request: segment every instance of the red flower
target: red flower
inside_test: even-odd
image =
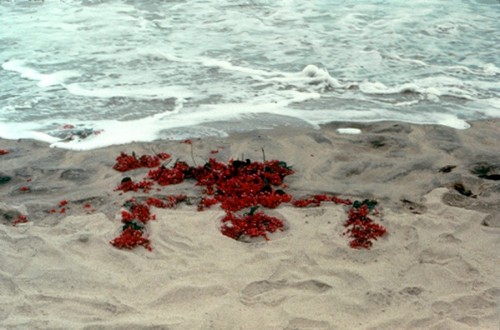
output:
[[[1,149],[0,150],[0,155],[5,155],[9,153],[10,151],[9,150]]]
[[[31,190],[30,187],[24,186],[23,186],[19,188],[20,191],[25,192],[29,192]]]

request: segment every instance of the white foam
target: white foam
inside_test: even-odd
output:
[[[65,80],[71,77],[77,76],[80,74],[75,71],[60,71],[49,74],[43,74],[32,68],[26,66],[24,61],[16,60],[11,60],[2,64],[2,68],[5,70],[12,71],[19,73],[24,78],[38,81],[38,87],[46,87],[50,86],[64,83]]]
[[[337,131],[340,134],[344,134],[353,135],[360,134],[363,132],[359,129],[355,128],[338,128]]]
[[[154,99],[177,98],[188,98],[195,95],[186,88],[182,86],[167,86],[152,88],[145,88],[136,86],[124,87],[94,88],[85,88],[81,86],[81,84],[76,83],[65,85],[65,87],[71,94],[83,96],[104,98],[119,97],[127,97],[141,99]]]
[[[42,132],[38,131],[42,126],[34,123],[20,123],[12,125],[0,123],[0,137],[3,138],[15,140],[20,139],[31,139],[38,140],[43,142],[52,143],[59,141],[59,139]]]
[[[500,68],[496,67],[493,63],[488,63],[483,67],[483,71],[486,75],[490,76],[494,76],[495,75],[500,74]]]
[[[415,83],[408,83],[398,86],[393,87],[389,87],[384,84],[380,82],[375,81],[375,82],[364,81],[358,85],[362,92],[368,94],[396,94],[404,92],[410,92],[423,93],[423,89]]]

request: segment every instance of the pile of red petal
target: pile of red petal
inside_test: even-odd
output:
[[[252,212],[257,208],[253,208],[252,211],[241,216],[236,215],[228,211],[222,221],[222,225],[221,230],[222,234],[239,241],[241,238],[248,237],[253,238],[261,236],[268,240],[267,232],[273,233],[279,230],[283,230],[284,225],[283,221],[275,217],[272,217],[262,212]]]
[[[374,222],[368,215],[371,213],[377,213],[375,208],[376,202],[371,200],[365,200],[361,202],[355,201],[348,214],[348,218],[344,224],[347,229],[344,235],[348,235],[352,239],[349,244],[353,248],[359,249],[361,248],[370,249],[373,244],[372,240],[376,240],[387,232],[386,228]]]
[[[133,152],[131,156],[123,152],[116,158],[116,163],[113,167],[116,171],[124,172],[144,167],[148,168],[152,168],[157,167],[161,164],[161,161],[164,161],[171,157],[170,155],[165,153],[160,153],[153,156],[149,155],[144,155],[137,157]]]
[[[222,220],[221,233],[236,240],[245,237],[255,238],[261,236],[268,240],[267,234],[284,229],[284,224],[282,220],[269,216],[262,212],[254,212],[260,206],[272,209],[277,207],[282,203],[289,203],[293,198],[281,189],[286,176],[293,174],[293,170],[285,163],[275,160],[263,162],[239,161],[231,161],[227,164],[218,162],[214,159],[210,159],[205,165],[192,170],[191,175],[197,180],[197,185],[204,186],[206,195],[214,197],[204,197],[199,206],[200,210],[220,202],[220,207],[226,211],[226,215]],[[233,213],[248,208],[252,211],[241,216]]]
[[[220,203],[222,208],[228,212],[234,212],[259,205],[268,208],[275,208],[282,203],[288,203],[293,198],[282,189],[283,181],[285,177],[294,173],[285,163],[274,160],[265,162],[235,161],[231,161],[227,164],[218,162],[214,159],[210,159],[205,165],[192,170],[192,175],[196,180],[198,185],[205,187],[205,193],[214,197],[207,205],[206,199],[203,206],[214,204],[214,200]]]
[[[113,239],[110,243],[114,246],[120,249],[126,248],[128,249],[132,249],[138,246],[144,246],[147,250],[152,251],[149,239],[143,236],[144,234],[142,227],[137,229],[130,227],[124,227],[122,233],[117,237]]]
[[[116,189],[124,192],[141,190],[146,193],[152,189],[155,183],[161,186],[178,184],[187,179],[196,181],[196,185],[204,187],[204,194],[198,206],[199,211],[217,204],[226,211],[226,215],[222,220],[221,233],[236,240],[248,237],[253,238],[261,236],[269,240],[267,234],[285,229],[282,220],[267,215],[263,212],[254,212],[260,207],[275,208],[284,203],[291,203],[296,207],[309,207],[318,206],[323,202],[332,202],[336,204],[350,205],[349,217],[344,226],[349,228],[343,233],[351,237],[350,247],[370,249],[373,241],[386,233],[386,228],[374,223],[368,216],[368,212],[373,211],[374,201],[355,202],[332,195],[322,194],[292,201],[292,197],[283,190],[286,186],[282,183],[285,177],[294,173],[287,163],[275,160],[262,162],[231,160],[226,164],[211,158],[204,166],[193,167],[182,161],[178,161],[171,167],[161,166],[161,161],[170,158],[169,154],[163,153],[153,156],[145,155],[138,157],[134,154],[130,155],[122,152],[113,168],[122,172],[143,167],[152,168],[144,179],[136,184],[130,177],[124,178]],[[150,220],[154,220],[156,216],[150,213],[150,206],[161,208],[173,207],[179,203],[186,201],[187,197],[183,195],[170,196],[163,200],[151,197],[143,203],[132,200],[126,203],[128,210],[121,213],[124,224],[122,234],[110,242],[116,247],[130,249],[140,245],[151,251],[150,240],[144,237],[145,225]],[[251,212],[242,213],[246,209]]]
[[[185,162],[180,161],[176,162],[172,168],[168,168],[164,166],[162,166],[157,169],[149,171],[148,178],[158,183],[159,185],[164,186],[168,185],[177,184],[183,182],[186,177],[192,168]]]

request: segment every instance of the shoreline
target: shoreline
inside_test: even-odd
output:
[[[127,144],[86,151],[76,151],[52,148],[43,142],[0,140],[0,148],[10,152],[0,156],[0,176],[11,178],[0,186],[0,261],[4,266],[0,275],[0,288],[5,301],[0,304],[0,325],[8,329],[27,327],[108,329],[151,327],[179,329],[194,328],[241,329],[344,329],[401,329],[424,328],[457,329],[493,329],[498,326],[500,291],[498,280],[500,217],[499,160],[497,155],[500,138],[499,120],[471,122],[471,129],[460,130],[434,125],[415,125],[396,122],[362,123],[332,123],[317,129],[295,129],[283,128],[233,134],[226,138],[193,139],[191,144],[175,141]],[[319,207],[299,209],[283,204],[269,213],[286,219],[287,231],[271,236],[271,240],[246,244],[223,236],[219,230],[223,211],[217,207],[199,212],[194,205],[181,205],[173,209],[154,209],[157,219],[147,224],[153,252],[140,247],[133,250],[119,250],[108,244],[120,230],[119,211],[124,202],[133,197],[184,194],[196,201],[202,191],[191,182],[163,187],[148,194],[114,191],[125,176],[141,181],[148,169],[119,173],[112,168],[121,151],[140,155],[165,152],[192,165],[201,165],[211,157],[223,162],[240,158],[258,161],[276,159],[293,166],[295,173],[286,178],[287,192],[297,198],[320,193],[330,193],[344,198],[375,199],[379,202],[382,222],[389,234],[374,242],[372,250],[356,250],[349,247],[347,238],[343,235],[344,207],[326,204]],[[27,215],[30,222],[12,226],[11,221],[16,212]],[[363,133],[355,135],[340,134],[335,130],[342,127],[360,128]]]

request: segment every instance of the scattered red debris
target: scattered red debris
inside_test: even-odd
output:
[[[299,208],[311,206],[320,206],[322,202],[332,202],[336,204],[351,205],[352,203],[350,200],[346,199],[342,199],[336,196],[332,195],[323,194],[319,194],[311,197],[295,200],[291,203],[296,207],[300,207]]]
[[[137,183],[133,182],[131,178],[127,177],[123,179],[122,180],[121,184],[114,190],[116,191],[120,190],[124,192],[132,191],[136,192],[139,190],[141,190],[146,193],[150,191],[153,187],[154,183],[153,181],[143,180]]]
[[[68,200],[61,200],[58,204],[57,208],[53,208],[46,212],[53,214],[54,213],[56,213],[65,214],[68,209],[66,206],[70,203],[69,202]]]
[[[25,215],[18,215],[18,216],[12,223],[11,222],[12,226],[17,226],[17,224],[21,223],[25,223],[29,222],[29,221]]]
[[[67,201],[69,200],[61,200],[58,205],[59,207],[59,213],[63,214],[67,212],[65,211],[68,210],[64,207],[67,206],[69,202]]]
[[[75,127],[75,126],[70,124],[66,124],[61,128],[66,129],[74,129]]]
[[[27,192],[31,191],[30,187],[26,186],[23,186],[18,189],[22,192]]]
[[[153,206],[159,208],[172,208],[176,206],[178,204],[187,200],[187,196],[182,194],[178,195],[174,195],[168,196],[167,195],[164,201],[160,199],[156,198],[150,197],[146,200],[146,204],[150,206]]]
[[[84,209],[87,214],[90,214],[96,211],[89,202],[88,202],[83,205],[83,207]]]
[[[216,150],[212,150],[211,149],[210,154],[216,154],[220,151]]]
[[[192,140],[191,139],[187,139],[182,142],[186,144],[192,145]]]
[[[0,155],[5,155],[9,153],[11,152],[9,150],[1,149],[0,150]]]

